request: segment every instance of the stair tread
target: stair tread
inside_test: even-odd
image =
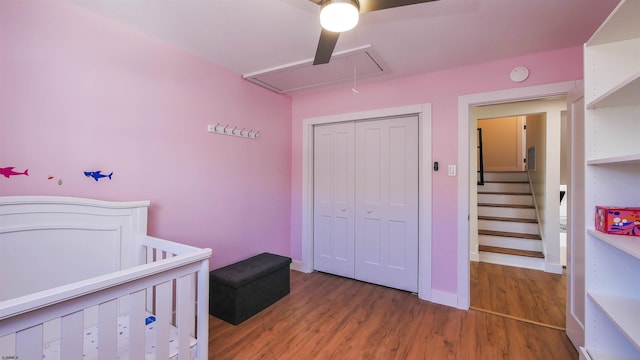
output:
[[[536,234],[519,233],[499,231],[489,230],[478,230],[478,234],[481,235],[488,235],[495,236],[510,237],[526,239],[537,240],[541,240],[541,239],[540,235]]]
[[[519,218],[502,217],[492,216],[478,216],[478,220],[489,220],[502,221],[513,222],[532,223],[538,223],[537,219]]]
[[[536,208],[532,205],[525,205],[511,204],[491,203],[478,203],[477,206],[492,207],[516,208],[523,209],[534,209]]]
[[[478,194],[498,195],[533,195],[529,192],[490,192],[478,191]]]
[[[542,252],[536,251],[525,250],[496,247],[492,246],[480,245],[479,247],[479,251],[490,252],[504,254],[522,256],[538,258],[544,259],[544,256]]]
[[[501,183],[516,184],[520,184],[522,183],[527,184],[530,182],[526,181],[522,180],[523,181],[515,180],[485,180],[484,183]]]

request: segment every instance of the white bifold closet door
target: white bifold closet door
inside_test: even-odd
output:
[[[417,292],[418,274],[418,127],[417,116],[352,122],[316,126],[314,130],[314,266],[317,270],[413,292]]]
[[[352,278],[354,277],[354,162],[354,122],[315,126],[314,129],[314,264],[314,269],[321,271]]]

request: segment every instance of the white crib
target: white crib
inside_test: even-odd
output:
[[[208,359],[209,249],[201,249],[147,236],[147,217],[148,201],[128,202],[111,202],[77,198],[36,196],[0,197],[0,358],[31,359]]]

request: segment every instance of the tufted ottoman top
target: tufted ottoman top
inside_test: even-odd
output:
[[[210,272],[210,280],[234,288],[239,288],[251,282],[286,266],[288,267],[291,262],[291,258],[269,253],[263,253],[252,257],[224,267],[214,270]]]

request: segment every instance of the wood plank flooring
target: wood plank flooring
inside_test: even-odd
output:
[[[530,324],[473,310],[463,311],[421,300],[414,294],[317,272],[309,274],[291,271],[291,293],[270,307],[239,325],[235,326],[210,316],[210,359],[475,359],[578,359],[578,354],[562,331]]]
[[[478,262],[470,262],[471,293],[470,303],[472,307],[508,315],[540,323],[547,324],[561,328],[565,328],[565,308],[566,304],[565,275],[547,273],[542,271]]]

